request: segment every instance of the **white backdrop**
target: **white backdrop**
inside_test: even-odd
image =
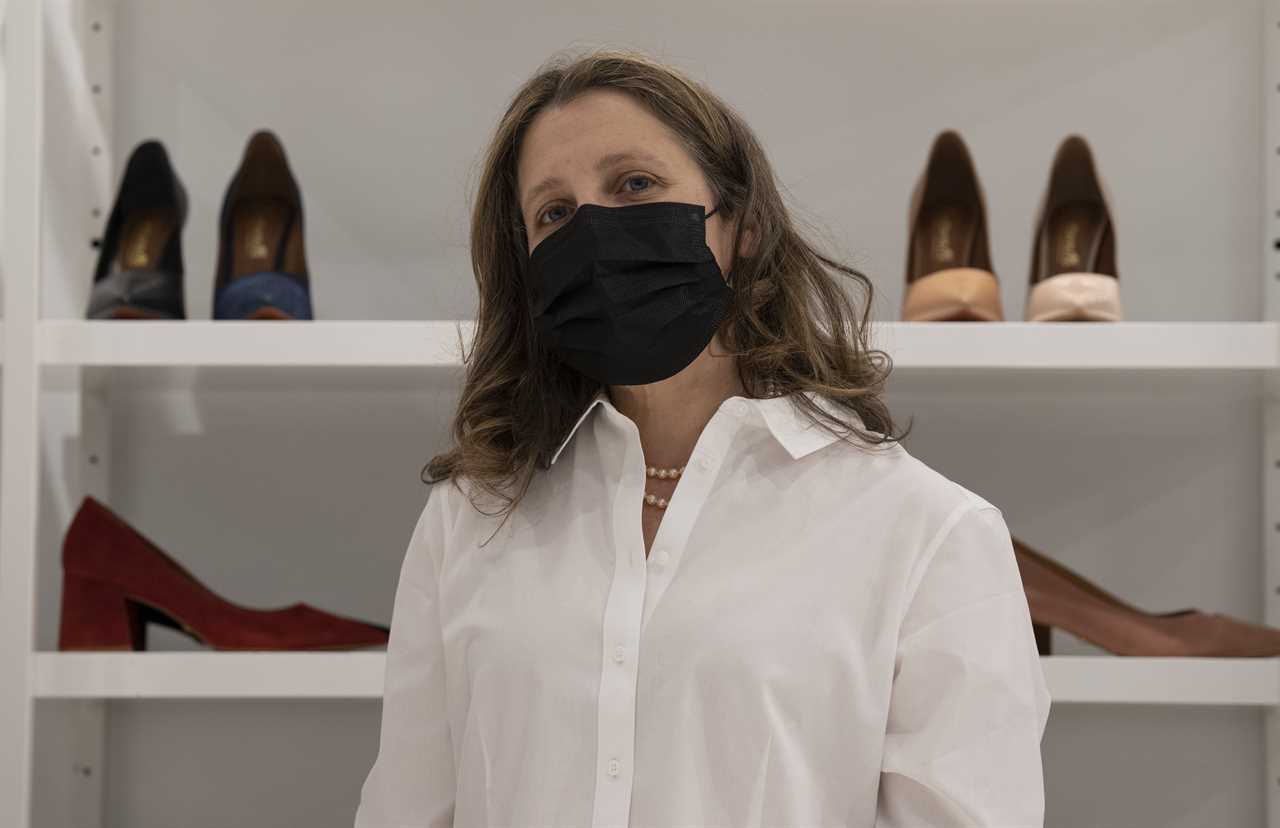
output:
[[[188,315],[209,318],[220,199],[251,132],[269,126],[282,138],[304,193],[314,306],[320,319],[447,319],[471,317],[475,300],[467,247],[469,200],[488,135],[514,89],[557,49],[603,45],[636,46],[671,61],[715,89],[755,127],[797,212],[820,226],[832,251],[867,272],[877,284],[876,318],[899,317],[908,196],[937,130],[957,127],[968,142],[986,191],[993,255],[1009,319],[1021,318],[1035,210],[1057,142],[1072,131],[1087,136],[1113,196],[1123,299],[1129,320],[1258,320],[1262,279],[1262,13],[1258,0],[1058,0],[834,3],[668,2],[609,6],[574,2],[464,4],[118,0],[113,153],[118,172],[139,140],[163,139],[191,198],[185,245]],[[1155,612],[1193,606],[1261,621],[1260,414],[1236,384],[1201,381],[1094,393],[1079,385],[891,393],[895,414],[916,417],[908,450],[1001,507],[1014,533],[1120,596]],[[296,601],[387,622],[399,563],[426,490],[417,477],[426,458],[445,447],[454,388],[444,379],[417,394],[295,393],[142,394],[120,402],[113,424],[112,506],[222,595],[249,606],[277,606]],[[109,826],[249,826],[347,827],[377,745],[378,703],[365,701],[114,703],[108,754]],[[1055,706],[1043,744],[1050,828],[1255,828],[1263,823],[1264,759],[1260,714],[1252,709]],[[40,648],[56,648],[60,536],[75,505],[65,488],[76,427],[58,395],[49,395],[39,577]],[[92,251],[67,225],[50,227],[45,316],[79,318],[91,279]],[[154,649],[195,649],[190,639],[152,626]],[[57,102],[49,104],[54,160],[85,148],[57,145]],[[1097,653],[1097,649],[1054,632],[1058,653]],[[56,794],[37,785],[36,812]]]

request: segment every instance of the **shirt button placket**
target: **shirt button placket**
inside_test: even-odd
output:
[[[639,500],[643,492],[643,477],[621,484],[634,492],[624,491],[618,496],[628,509],[616,512],[614,532],[617,558],[603,620],[602,673],[599,690],[597,749],[598,767],[592,821],[593,828],[621,828],[627,824],[634,773],[637,667],[646,578],[643,566],[636,567],[636,554],[643,561],[643,548],[636,549],[641,537],[634,530],[634,518],[629,507]]]
[[[602,828],[626,825],[630,805],[631,761],[634,751],[636,659],[627,657],[628,651],[637,652],[640,606],[640,587],[633,584],[618,585],[623,591],[612,600],[607,612],[611,622],[606,627],[606,639],[613,639],[605,648],[604,674],[600,686],[598,725],[598,755],[600,759],[600,775],[595,797],[593,825]],[[636,577],[632,574],[627,577],[629,581]]]

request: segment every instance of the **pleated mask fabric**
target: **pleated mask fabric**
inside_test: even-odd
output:
[[[543,239],[529,255],[526,277],[531,310],[538,334],[569,366],[603,384],[641,385],[671,377],[692,362],[710,341],[730,308],[732,293],[706,241],[705,220],[711,216],[702,205],[679,202],[650,202],[617,207],[582,203],[568,222]]]

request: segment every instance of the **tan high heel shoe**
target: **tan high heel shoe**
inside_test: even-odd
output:
[[[936,136],[926,166],[913,189],[908,219],[909,234],[907,247],[906,284],[902,312],[903,321],[1001,321],[1003,317],[999,286],[991,265],[984,200],[971,157],[961,137],[949,129]]]
[[[1049,180],[1039,210],[1034,234],[1030,270],[1030,285],[1024,310],[1025,321],[1121,321],[1122,315],[1116,261],[1115,230],[1105,186],[1098,175],[1088,144],[1082,136],[1072,135],[1064,140],[1056,153]]]
[[[1115,655],[1159,657],[1264,657],[1280,655],[1280,629],[1246,623],[1220,613],[1205,613],[1192,608],[1157,614],[1141,610],[1105,591],[1014,537],[1015,556],[1026,593],[1038,651],[1042,656],[1051,654],[1050,629],[1056,626]]]

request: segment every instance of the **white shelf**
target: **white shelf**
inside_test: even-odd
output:
[[[39,341],[41,361],[47,365],[82,366],[300,366],[325,367],[374,366],[419,368],[460,364],[458,325],[466,342],[471,340],[473,325],[470,321],[297,321],[285,322],[210,320],[163,321],[116,321],[47,320],[40,322]]]
[[[40,324],[40,354],[43,364],[69,366],[279,366],[322,367],[373,366],[417,368],[460,364],[459,333],[469,343],[475,324],[470,320],[420,321],[310,321],[300,322],[43,320]],[[898,368],[1045,369],[1100,369],[1251,370],[1280,368],[1280,325],[1274,322],[974,323],[921,323],[883,322],[872,325],[872,345],[890,351]]]
[[[385,651],[327,653],[287,652],[143,652],[139,653],[35,652],[33,697],[40,699],[156,699],[163,698],[216,699],[322,699],[381,698],[384,677]],[[1280,705],[1280,658],[1241,659],[1193,658],[1126,658],[1110,656],[1048,656],[1041,659],[1055,704],[1094,703],[1115,704],[1265,706]]]
[[[1280,367],[1280,325],[1274,322],[1242,322],[998,323],[914,323],[892,322],[879,325],[872,332],[872,344],[889,352],[898,368],[924,368],[1118,370],[1268,370]]]
[[[297,322],[44,320],[39,324],[39,352],[46,388],[107,388],[271,390],[332,389],[419,390],[434,382],[447,389],[461,370],[461,350],[474,334],[471,320],[417,321],[319,321]],[[897,389],[943,391],[948,381],[960,381],[968,389],[1024,389],[1045,383],[1083,383],[1087,388],[1133,390],[1135,377],[1158,384],[1163,376],[1175,390],[1188,380],[1218,383],[1255,393],[1259,378],[1280,370],[1280,325],[1272,322],[1070,323],[920,323],[882,322],[873,325],[870,344],[891,354]],[[1149,384],[1143,392],[1160,391]]]
[[[193,320],[181,321],[110,321],[44,320],[39,329],[40,360],[45,367],[42,385],[48,390],[85,389],[324,391],[382,390],[391,391],[424,390],[434,383],[445,390],[456,386],[461,367],[461,346],[471,340],[474,324],[469,321],[321,321],[269,322]]]
[[[270,698],[301,699],[381,698],[384,678],[385,650],[335,652],[38,652],[33,655],[33,697],[51,699],[103,699],[210,698],[233,699]]]
[[[1280,704],[1280,658],[1143,658],[1108,656],[1047,656],[1040,659],[1055,703],[1247,705],[1271,706]]]

